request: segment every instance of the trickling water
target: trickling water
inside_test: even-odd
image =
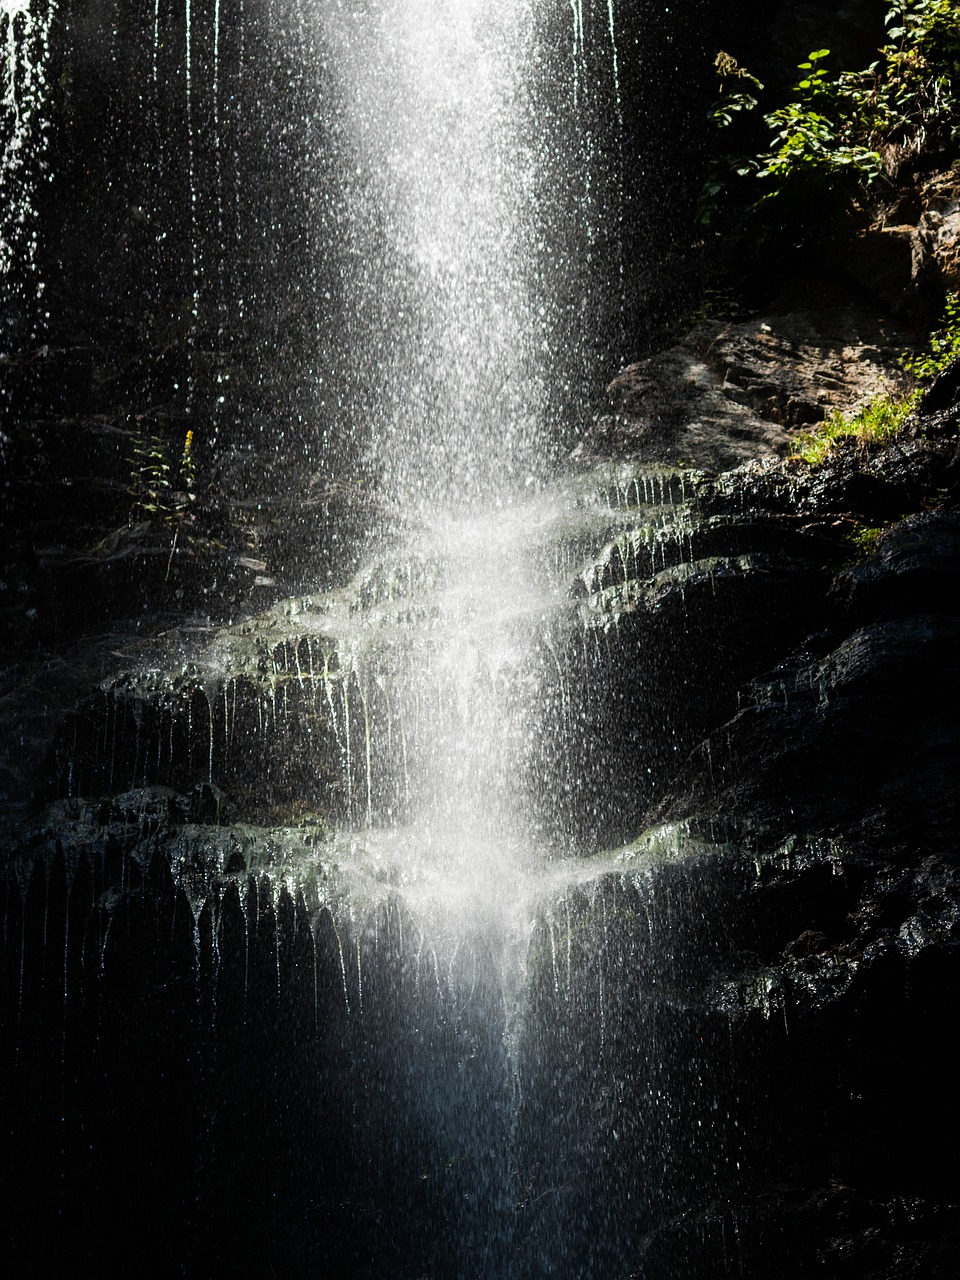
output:
[[[188,373],[187,405],[188,413],[192,408],[194,395],[197,330],[199,315],[200,277],[196,229],[197,209],[197,182],[195,168],[196,143],[194,117],[193,28],[192,0],[184,0],[184,60],[185,82],[185,109],[187,140],[187,160],[189,203],[190,284],[191,348]]]

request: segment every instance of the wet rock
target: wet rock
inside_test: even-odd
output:
[[[813,929],[805,929],[799,936],[784,949],[784,955],[790,958],[802,958],[822,953],[828,949],[829,941],[826,934],[819,930]]]
[[[936,376],[921,400],[921,411],[925,414],[939,413],[955,405],[960,394],[960,359],[955,359],[949,366]]]
[[[960,595],[960,518],[950,512],[922,512],[898,522],[879,536],[876,552],[863,563],[848,570],[838,578],[835,590],[854,619],[905,617],[917,612],[930,610],[950,614],[955,613]]]
[[[174,813],[175,794],[172,788],[161,786],[143,787],[113,798],[103,806],[100,816],[101,823],[105,825],[112,821],[135,826],[143,832],[157,831],[168,825]]]
[[[542,692],[537,791],[529,809],[566,854],[633,839],[653,805],[658,815],[741,820],[722,850],[667,856],[647,874],[624,856],[617,868],[571,890],[531,945],[530,1053],[516,1134],[539,1152],[545,1120],[570,1139],[522,1168],[521,1227],[617,1204],[615,1230],[590,1237],[610,1271],[628,1257],[645,1278],[830,1275],[886,1279],[918,1258],[931,1276],[949,1276],[955,1255],[939,1148],[949,1148],[946,1182],[955,1185],[949,1021],[943,1017],[960,979],[960,886],[956,869],[956,515],[921,507],[954,501],[957,446],[946,418],[868,456],[848,454],[813,472],[771,457],[716,476],[605,468],[602,482],[570,481],[569,521],[529,553],[557,565],[557,614],[536,658]],[[404,882],[388,865],[368,875],[379,904],[372,926],[330,913],[338,891],[329,828],[338,820],[378,821],[394,794],[371,775],[371,808],[348,810],[343,766],[349,744],[354,796],[367,803],[365,718],[399,736],[379,680],[404,674],[392,644],[406,627],[422,627],[441,588],[435,562],[380,558],[339,599],[339,634],[361,646],[378,680],[349,684],[330,623],[331,596],[301,595],[226,628],[179,626],[160,653],[109,637],[91,665],[38,666],[15,715],[5,700],[7,755],[26,805],[41,777],[63,794],[4,876],[9,1027],[24,1026],[17,1091],[55,1103],[43,1123],[17,1118],[15,1151],[59,1158],[62,1027],[71,1021],[64,1078],[91,1090],[90,1131],[113,1145],[94,1161],[98,1187],[117,1191],[134,1161],[141,1120],[175,1170],[187,1142],[163,1148],[163,1121],[191,1094],[190,1133],[210,1134],[196,1194],[202,1212],[242,1227],[236,1209],[237,1169],[294,1220],[300,1185],[322,1186],[325,1200],[309,1220],[321,1256],[333,1233],[399,1213],[390,1189],[372,1194],[357,1161],[371,1159],[394,1189],[432,1211],[475,1185],[478,1166],[446,1166],[448,1132],[434,1150],[421,1125],[424,1065],[439,1085],[453,1046],[451,1014],[412,929],[389,904]],[[799,415],[789,397],[771,406],[771,384],[756,356],[718,394],[740,413]],[[852,566],[849,528],[894,520],[871,557]],[[503,1044],[479,1018],[468,1043],[503,1081]],[[61,715],[54,757],[16,747]],[[69,1152],[76,1170],[90,1168],[90,1134],[73,1133]],[[410,1119],[411,1143],[392,1142],[382,1119]],[[251,549],[236,570],[253,577],[273,560]],[[112,1071],[120,1122],[96,1084]],[[653,1151],[663,1172],[652,1189],[644,1184]],[[29,974],[25,1020],[15,979]]]
[[[883,816],[892,833],[909,829],[951,831],[957,805],[949,780],[957,766],[960,745],[945,716],[945,701],[952,703],[957,691],[956,645],[960,642],[960,619],[932,615],[872,625],[847,636],[824,657],[811,662],[805,654],[743,693],[747,705],[698,749],[682,772],[672,796],[658,807],[657,818],[700,812],[705,805],[719,804],[724,812],[753,815],[779,826],[792,823],[824,829]]]
[[[960,1257],[960,1213],[956,1205],[931,1197],[876,1197],[832,1180],[812,1189],[783,1185],[737,1200],[722,1199],[690,1207],[683,1217],[660,1228],[647,1242],[643,1274],[653,1280],[670,1280],[681,1268],[707,1280],[719,1280],[730,1272],[722,1260],[733,1250],[738,1274],[746,1280],[764,1280],[774,1273],[788,1280],[805,1280],[813,1274],[836,1280],[911,1280],[953,1280]]]

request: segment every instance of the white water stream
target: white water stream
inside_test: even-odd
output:
[[[44,284],[38,279],[39,245],[36,211],[36,190],[45,177],[44,162],[47,146],[47,123],[42,112],[46,103],[50,32],[58,8],[55,0],[0,0],[0,173],[0,286],[9,287],[16,271],[16,287],[41,298]]]
[[[396,761],[416,802],[407,854],[423,872],[418,894],[431,897],[428,915],[449,917],[442,932],[479,925],[516,949],[505,968],[519,965],[531,919],[533,838],[526,802],[537,766],[541,735],[539,678],[532,656],[553,606],[551,585],[536,554],[541,526],[555,515],[534,495],[549,452],[551,428],[545,409],[553,349],[560,340],[547,258],[564,247],[545,245],[537,207],[558,177],[556,158],[565,146],[555,121],[536,114],[533,78],[544,63],[567,52],[545,48],[551,7],[540,0],[372,0],[311,8],[344,115],[341,125],[351,158],[347,232],[354,251],[346,292],[359,318],[360,347],[352,356],[365,379],[376,379],[370,446],[388,490],[410,521],[423,524],[424,555],[437,567],[432,617],[407,634],[404,720],[419,722],[415,744],[403,740]],[[587,72],[583,3],[573,5],[574,107]],[[607,0],[599,29],[607,31],[617,111],[619,87],[613,0]]]
[[[535,4],[502,0],[376,0],[361,7],[341,5],[318,7],[316,20],[331,51],[329,70],[339,89],[354,163],[348,229],[356,254],[350,291],[362,316],[367,343],[354,357],[378,384],[371,435],[391,488],[405,505],[434,513],[439,503],[496,505],[535,465],[543,440],[539,365],[550,336],[548,305],[535,278],[534,203],[545,179],[544,157],[528,102],[524,76],[535,50]]]
[[[520,938],[517,919],[530,920],[538,839],[528,805],[543,758],[542,661],[548,626],[565,586],[545,560],[543,531],[557,517],[544,486],[556,426],[547,413],[560,344],[571,340],[555,285],[579,271],[581,250],[598,244],[595,123],[597,66],[603,66],[609,104],[622,126],[617,16],[612,0],[268,0],[257,17],[288,56],[318,57],[299,72],[335,104],[348,253],[342,267],[342,298],[351,319],[338,360],[353,368],[345,385],[363,389],[362,403],[341,405],[353,421],[363,414],[370,468],[399,511],[434,579],[428,614],[396,632],[403,687],[384,692],[386,676],[372,660],[357,663],[356,688],[329,712],[343,752],[350,822],[368,833],[384,807],[371,778],[390,773],[411,833],[407,855],[421,870],[433,917],[450,914],[444,932],[485,920],[495,936]],[[257,50],[247,47],[245,0],[155,2],[145,6],[139,108],[153,132],[158,164],[167,164],[171,145],[161,111],[172,100],[181,114],[181,167],[186,199],[182,298],[189,350],[185,413],[194,411],[195,374],[208,314],[221,340],[224,332],[225,186],[230,176],[238,203],[248,199],[237,150],[224,151],[228,119],[237,134],[242,89],[257,72]],[[4,149],[0,163],[0,275],[39,282],[37,188],[44,178],[53,0],[0,0]],[[116,59],[134,30],[119,20],[101,34]],[[319,417],[329,352],[311,352]],[[372,720],[372,699],[382,695],[391,706],[395,734]],[[567,99],[544,112],[541,80],[547,77]],[[574,185],[562,191],[572,152],[581,160]],[[214,781],[213,718],[210,714],[208,782]],[[371,610],[359,626],[383,628],[384,617]],[[234,36],[229,64],[222,61],[226,24]],[[246,306],[242,280],[234,314],[242,326]],[[363,651],[369,642],[344,634],[343,643]],[[551,226],[547,207],[560,211],[564,229]],[[158,220],[150,235],[161,246],[167,234]]]

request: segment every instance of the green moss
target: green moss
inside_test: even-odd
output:
[[[890,522],[877,526],[867,526],[860,524],[855,524],[845,536],[845,540],[851,548],[852,553],[851,560],[855,563],[867,558],[874,553],[881,536],[890,526]]]

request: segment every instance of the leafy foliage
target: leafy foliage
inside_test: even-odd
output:
[[[764,121],[773,132],[768,150],[762,152],[752,164],[744,166],[743,173],[753,171],[758,179],[771,181],[771,188],[762,199],[769,199],[779,194],[787,183],[798,178],[819,183],[850,171],[869,185],[882,175],[883,167],[879,153],[857,139],[863,137],[852,116],[853,98],[843,84],[844,77],[832,78],[821,61],[829,56],[828,48],[812,52],[799,69],[805,74],[796,87],[797,99],[765,116]]]
[[[885,63],[878,92],[875,129],[879,147],[897,147],[899,161],[937,145],[960,141],[960,13],[955,0],[902,0],[888,11],[885,19],[891,44],[881,50]]]
[[[898,0],[886,13],[887,39],[876,61],[862,71],[828,71],[829,49],[814,50],[798,67],[801,74],[790,101],[762,116],[769,139],[754,156],[725,157],[726,168],[765,184],[756,204],[762,204],[797,186],[820,188],[850,185],[864,189],[895,176],[902,166],[925,152],[960,143],[960,9],[955,0]],[[758,105],[758,98],[740,86],[747,83],[758,91],[763,87],[728,54],[720,54],[715,62],[721,78],[721,95],[709,114],[720,128],[729,125],[735,112],[749,111]],[[713,203],[725,185],[714,172],[703,194],[701,221],[710,221]]]
[[[930,336],[928,352],[902,358],[901,367],[919,381],[932,379],[947,368],[960,354],[960,294],[952,293],[946,297],[943,324]]]

